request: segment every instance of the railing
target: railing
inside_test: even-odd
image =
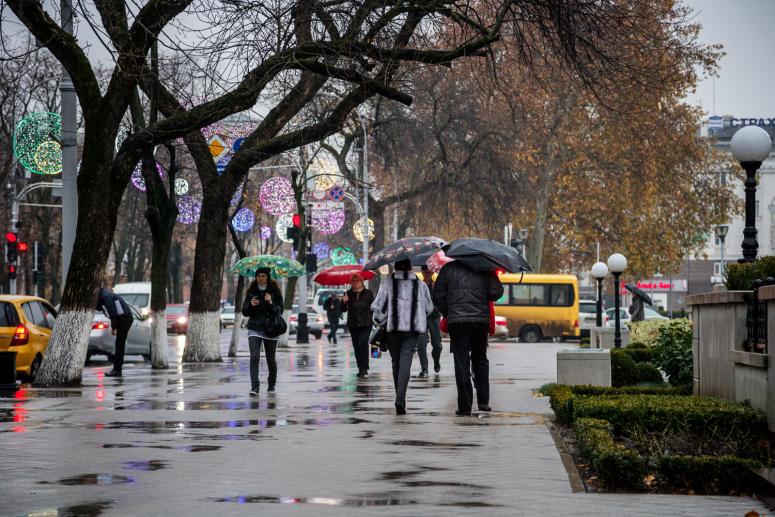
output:
[[[756,279],[753,283],[753,293],[747,297],[747,309],[746,318],[747,336],[743,344],[744,351],[766,354],[768,349],[767,330],[767,302],[759,301],[759,288],[765,285],[771,285],[775,284],[775,279],[768,278],[764,281]]]

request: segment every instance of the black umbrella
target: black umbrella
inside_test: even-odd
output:
[[[522,256],[513,248],[492,240],[472,238],[454,240],[444,251],[447,256],[460,262],[477,271],[493,271],[501,269],[512,273],[532,271],[530,267]]]
[[[626,284],[625,286],[627,290],[631,292],[635,296],[639,297],[646,303],[653,306],[653,301],[647,293],[636,286],[630,284]]]
[[[371,256],[369,262],[364,266],[364,270],[375,270],[384,265],[394,263],[403,260],[412,260],[418,255],[422,253],[431,252],[428,256],[448,243],[437,237],[430,236],[428,237],[407,237],[394,242]]]

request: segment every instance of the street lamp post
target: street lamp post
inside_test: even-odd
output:
[[[606,264],[602,262],[597,262],[592,267],[592,274],[597,282],[597,292],[596,315],[596,327],[602,327],[603,323],[602,318],[602,297],[603,299],[602,285],[603,281],[608,274],[608,268]]]
[[[726,225],[718,225],[714,228],[715,236],[719,239],[720,245],[720,275],[723,277],[725,270],[725,239],[728,232],[729,227]]]
[[[742,251],[743,257],[740,261],[741,263],[752,262],[756,260],[758,248],[757,233],[755,225],[755,200],[757,183],[756,174],[762,163],[766,159],[770,152],[772,144],[769,134],[763,129],[757,126],[745,126],[734,134],[731,141],[731,150],[734,157],[746,172],[745,191],[745,219],[744,238],[742,242]]]
[[[620,304],[620,295],[619,288],[621,274],[625,271],[627,264],[627,260],[623,254],[616,253],[608,257],[607,264],[608,269],[610,270],[614,277],[615,311],[615,325],[614,344],[615,348],[621,348]]]
[[[518,232],[518,239],[511,239],[510,242],[511,247],[515,248],[525,258],[526,250],[526,244],[529,233],[528,229],[519,229]],[[511,233],[511,229],[509,224],[508,234],[510,239]]]

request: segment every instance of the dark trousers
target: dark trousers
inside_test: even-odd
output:
[[[328,336],[328,340],[337,343],[336,333],[339,327],[339,317],[333,318],[329,317],[328,320],[330,328],[329,334]]]
[[[276,351],[278,340],[256,337],[249,337],[250,363],[250,370],[251,388],[257,391],[260,385],[259,376],[259,370],[261,346],[263,342],[269,374],[268,379],[269,389],[275,386],[277,375]]]
[[[441,335],[440,328],[440,318],[427,318],[428,332],[420,336],[417,349],[422,371],[428,371],[427,343],[430,341],[432,349],[431,354],[435,365],[439,364],[442,351]]]
[[[123,367],[126,343],[129,331],[133,323],[133,317],[130,315],[124,315],[118,317],[118,326],[116,330],[113,370],[117,372],[121,372]]]
[[[359,372],[364,372],[369,370],[369,354],[370,350],[369,339],[371,327],[349,327],[349,331],[352,339],[355,357]]]
[[[470,413],[473,401],[473,394],[471,376],[473,370],[474,381],[478,405],[489,405],[489,362],[486,355],[489,326],[487,322],[481,323],[449,323],[449,331],[454,358],[455,372],[458,395],[458,410],[462,413]]]
[[[405,404],[405,400],[411,371],[411,365],[419,334],[407,332],[397,332],[388,335],[388,348],[391,356],[393,377],[396,394],[395,403]]]

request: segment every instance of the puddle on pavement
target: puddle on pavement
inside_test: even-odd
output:
[[[486,489],[489,487],[469,483],[459,482],[436,481],[426,480],[411,480],[407,481],[401,481],[402,486],[414,488],[429,487],[447,487],[480,489]]]
[[[434,442],[415,440],[397,440],[399,441],[388,442],[393,445],[423,447],[434,448],[451,449],[475,447],[479,447],[481,444],[461,443]]]
[[[478,501],[459,501],[461,502],[456,502],[440,503],[439,506],[465,507],[474,508],[499,507],[503,507],[503,505],[489,503]]]
[[[264,409],[271,410],[276,409],[276,402],[264,400],[238,401],[170,401],[144,400],[126,405],[118,405],[113,409],[118,410],[226,410],[252,410]]]
[[[372,430],[365,430],[364,432],[363,430],[361,436],[358,436],[358,438],[363,439],[369,439],[373,437],[375,435],[376,431]]]
[[[88,485],[109,485],[134,483],[136,479],[130,476],[125,476],[106,473],[99,473],[97,474],[85,474],[55,481],[41,481],[37,484],[58,484],[67,486]]]
[[[195,445],[181,446],[153,445],[131,444],[103,444],[102,448],[108,449],[119,448],[148,448],[168,450],[179,450],[187,452],[206,452],[215,451],[221,449],[221,446],[211,445]]]
[[[332,506],[348,506],[352,507],[375,506],[387,506],[410,505],[418,504],[417,501],[402,498],[362,497],[346,498],[342,499],[325,497],[285,497],[263,496],[233,496],[222,498],[209,498],[205,501],[215,502],[236,503],[240,504],[251,503],[290,504],[306,504]]]
[[[408,470],[390,471],[382,473],[379,480],[392,481],[396,481],[417,476],[426,472],[434,472],[450,470],[442,467],[420,466],[418,467],[413,467],[415,470]]]
[[[25,517],[41,516],[70,517],[96,517],[102,514],[106,510],[110,509],[114,502],[106,501],[93,503],[81,504],[53,509],[45,509],[27,514]]]
[[[146,461],[127,461],[122,463],[122,467],[129,470],[150,471],[157,471],[166,468],[168,462],[160,460],[150,460]]]
[[[296,424],[295,421],[282,419],[272,420],[241,420],[219,421],[145,421],[123,422],[114,422],[103,424],[92,424],[90,428],[108,429],[135,430],[148,433],[163,433],[186,429],[212,429],[239,428],[255,426],[263,428]]]

